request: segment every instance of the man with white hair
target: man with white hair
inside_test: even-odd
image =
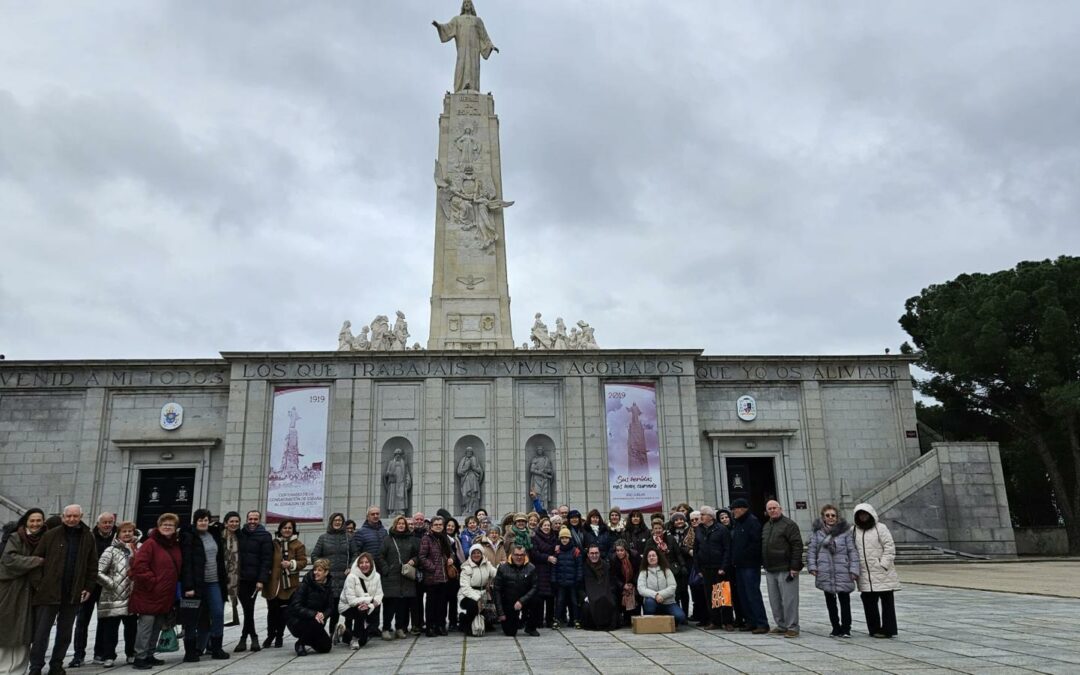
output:
[[[798,637],[800,631],[799,618],[799,588],[798,577],[802,566],[803,544],[800,529],[794,521],[784,515],[781,505],[776,500],[769,500],[765,506],[769,519],[762,529],[762,553],[763,565],[766,571],[768,594],[775,624],[772,633],[782,634],[788,638]]]
[[[89,600],[97,585],[97,548],[89,527],[82,522],[83,511],[80,505],[73,504],[63,508],[62,525],[45,532],[32,554],[45,560],[33,581],[34,633],[30,657],[29,675],[41,675],[52,626],[56,623],[56,634],[49,666],[50,673],[64,674],[63,659],[71,642],[73,625],[81,604]]]
[[[73,657],[69,663],[68,668],[82,667],[86,654],[88,630],[93,613],[101,594],[101,587],[97,586],[89,598],[81,605],[76,621],[73,640],[74,644],[74,652]],[[112,543],[115,537],[114,528],[116,521],[116,515],[110,512],[103,512],[98,516],[96,525],[92,530],[98,559]],[[96,637],[93,652],[93,663],[99,665],[104,663],[104,659],[99,649],[100,639]],[[96,636],[103,636],[99,618]]]
[[[722,607],[714,607],[711,598],[715,586],[727,580],[731,564],[731,542],[729,530],[715,521],[715,509],[703,505],[700,509],[701,522],[695,532],[695,560],[704,580],[706,607],[704,614],[706,624],[702,627],[709,631],[722,627]]]

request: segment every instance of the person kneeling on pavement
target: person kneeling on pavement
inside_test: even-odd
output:
[[[676,600],[677,582],[664,554],[656,549],[649,549],[643,559],[637,583],[637,592],[643,599],[644,615],[670,615],[674,617],[677,624],[685,624],[688,619]]]
[[[484,545],[477,543],[470,546],[468,558],[462,566],[460,574],[460,584],[457,598],[462,612],[462,617],[459,625],[466,634],[475,637],[483,636],[486,628],[483,610],[490,600],[490,590],[497,573],[496,568],[486,559]]]
[[[357,557],[346,579],[338,604],[338,613],[347,619],[346,623],[354,626],[353,635],[342,638],[354,651],[365,646],[371,633],[378,630],[379,620],[379,610],[383,601],[383,593],[380,574],[376,571],[374,560],[370,553],[364,552]]]
[[[307,655],[307,646],[322,654],[331,651],[332,641],[326,629],[326,623],[337,604],[330,583],[330,562],[324,558],[319,558],[314,563],[311,572],[305,576],[298,589],[291,598],[287,617],[287,628],[297,639],[295,650],[298,657]]]
[[[511,637],[515,636],[520,626],[524,623],[526,635],[538,636],[536,614],[534,604],[536,592],[536,576],[535,567],[528,561],[525,546],[513,543],[509,562],[499,567],[494,581],[496,609],[504,635]]]

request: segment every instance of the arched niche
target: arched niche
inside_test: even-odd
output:
[[[549,474],[548,483],[548,495],[540,495],[544,508],[550,510],[557,499],[556,482],[556,447],[554,441],[548,436],[544,434],[535,434],[528,439],[525,450],[525,493],[527,509],[532,510],[532,501],[528,494],[534,488],[543,488],[542,481],[539,476]],[[547,459],[546,463],[540,458],[541,454]]]
[[[485,506],[485,498],[487,478],[486,450],[485,445],[479,437],[470,434],[462,437],[454,444],[454,479],[453,483],[455,497],[454,501],[456,513],[463,515],[471,515],[477,509]],[[463,484],[465,480],[478,481],[478,493],[474,499],[475,505],[467,503],[468,499],[463,493]],[[473,461],[466,462],[466,453],[471,448],[473,455]],[[479,475],[478,480],[475,474],[479,468]],[[473,475],[467,476],[463,475],[465,472]]]
[[[393,515],[402,513],[408,516],[411,512],[414,486],[413,469],[413,444],[406,438],[398,436],[388,439],[382,447],[379,479],[381,488],[381,502],[384,520]],[[404,479],[403,490],[392,490],[390,476],[392,472],[396,478]],[[404,472],[401,471],[401,466],[395,461],[395,454],[399,448],[402,452],[402,458],[404,465]]]

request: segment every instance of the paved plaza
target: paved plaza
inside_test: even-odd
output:
[[[682,675],[697,673],[988,673],[1080,673],[1080,600],[910,584],[896,595],[900,634],[895,640],[876,640],[865,634],[859,597],[853,596],[854,636],[851,640],[832,640],[823,598],[806,575],[801,580],[802,635],[797,639],[685,628],[672,635],[634,635],[627,629],[610,633],[541,630],[541,637],[505,638],[499,631],[480,638],[466,638],[460,634],[435,639],[417,638],[387,642],[375,639],[357,653],[338,646],[329,654],[296,658],[288,638],[285,648],[233,655],[229,661],[208,661],[188,665],[180,663],[182,653],[162,655],[168,663],[153,672],[247,674],[302,672],[306,675],[355,672],[384,673],[515,673],[572,675],[579,673],[674,673]],[[1017,578],[1040,576],[1040,566],[1010,565]],[[231,650],[239,634],[238,626],[226,629],[226,647]],[[100,667],[84,667],[72,672],[81,675],[104,672]],[[967,565],[970,575],[980,575],[980,565]],[[1072,562],[1074,573],[1080,564]]]

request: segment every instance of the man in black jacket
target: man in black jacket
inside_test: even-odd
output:
[[[712,595],[714,586],[726,580],[731,564],[731,542],[729,530],[715,520],[715,511],[710,507],[704,506],[700,509],[701,523],[696,529],[694,539],[696,564],[704,578],[705,588],[705,598],[707,605],[707,620],[703,627],[707,630],[719,629],[723,623],[722,607],[712,607]],[[731,631],[731,623],[723,627]]]
[[[525,623],[525,634],[538,637],[537,624],[537,614],[534,601],[536,593],[536,569],[529,561],[524,546],[513,545],[509,562],[499,566],[494,583],[494,590],[496,609],[504,634],[511,637],[515,636],[521,624]]]
[[[366,519],[356,531],[351,542],[352,551],[351,555],[353,562],[362,553],[369,553],[373,559],[377,559],[387,532],[380,518],[382,510],[376,504],[368,507]],[[368,625],[371,631],[370,637],[378,636],[379,619],[382,607],[378,605],[369,618]]]
[[[82,666],[85,658],[88,639],[88,628],[97,603],[102,592],[99,585],[87,600],[81,604],[76,620],[74,635],[74,654],[67,668],[73,668]],[[116,520],[115,514],[108,512],[103,512],[98,517],[96,526],[92,529],[97,553],[97,560],[112,543],[115,536],[114,527]],[[99,665],[104,662],[99,649],[99,643],[96,637],[93,653],[93,663]],[[102,636],[99,618],[96,635]]]
[[[255,600],[265,584],[269,582],[273,553],[272,535],[261,525],[261,512],[253,510],[247,513],[246,526],[237,531],[238,547],[238,579],[237,594],[243,609],[244,620],[241,638],[234,651],[241,652],[246,650],[245,640],[249,635],[252,639],[251,651],[256,652],[261,649],[255,626]]]
[[[738,498],[732,502],[733,525],[732,530],[732,551],[731,558],[736,578],[736,590],[738,594],[741,608],[748,623],[741,630],[751,630],[754,634],[768,634],[769,626],[760,589],[762,558],[762,526],[754,515],[750,513],[750,505],[746,499]]]

